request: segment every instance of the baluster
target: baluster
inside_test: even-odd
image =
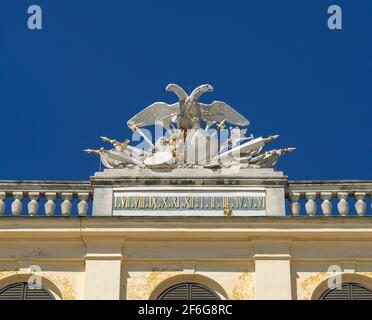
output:
[[[340,214],[340,215],[344,216],[348,216],[347,215],[349,211],[349,205],[347,201],[348,195],[348,193],[346,192],[339,192],[338,191],[337,196],[339,200],[339,201],[337,205],[338,210]]]
[[[290,192],[289,197],[291,201],[290,208],[291,206],[291,212],[293,216],[299,216],[300,212],[300,205],[299,201],[300,197],[300,193],[296,192]]]
[[[322,202],[321,207],[322,211],[325,216],[330,216],[332,213],[332,204],[330,201],[332,197],[332,192],[321,192],[321,198]]]
[[[89,193],[78,193],[78,197],[80,201],[78,205],[78,212],[80,216],[86,216],[87,214],[88,209],[88,205],[87,201],[89,198]]]
[[[62,199],[64,200],[61,205],[61,209],[63,217],[64,216],[70,216],[71,214],[72,205],[71,201],[73,197],[73,193],[62,193]]]
[[[6,193],[4,192],[0,192],[0,215],[3,215],[5,212],[5,205]]]
[[[38,192],[29,192],[28,197],[29,195],[30,200],[28,204],[28,213],[30,216],[34,216],[37,215],[39,207],[38,198],[39,200],[40,193]]]
[[[11,210],[13,215],[17,215],[17,216],[21,214],[22,213],[23,205],[21,201],[23,198],[23,192],[13,192],[13,199],[14,199],[11,205]]]
[[[366,211],[366,202],[364,201],[366,196],[366,193],[364,192],[355,192],[355,198],[356,202],[355,203],[355,207],[356,211],[359,216],[364,216]]]
[[[55,201],[56,197],[56,193],[54,192],[46,192],[45,195],[45,197],[47,200],[44,206],[46,216],[53,216],[55,213],[56,205],[54,201]]]
[[[305,197],[307,200],[305,207],[307,214],[311,216],[315,216],[317,209],[317,205],[315,201],[316,197],[316,192],[307,192],[309,193],[305,193]]]

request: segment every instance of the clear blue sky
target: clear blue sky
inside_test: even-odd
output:
[[[291,179],[372,179],[372,136],[371,131],[372,81],[372,0],[347,1],[290,0],[252,1],[169,1],[73,0],[55,1],[29,0],[2,0],[0,22],[0,136],[1,142],[0,179],[59,179],[86,180],[99,169],[98,158],[81,152],[84,148],[101,146],[100,135],[123,139],[132,135],[125,123],[135,113],[155,101],[175,102],[175,95],[164,90],[167,83],[174,82],[189,90],[202,83],[211,83],[214,87],[214,93],[203,96],[203,101],[224,100],[243,114],[251,121],[250,131],[257,136],[263,135],[280,134],[280,138],[271,147],[297,147],[297,151],[282,158],[278,166]],[[27,7],[33,4],[39,4],[43,11],[43,31],[32,31],[27,28]],[[339,4],[343,10],[343,30],[332,31],[327,28],[327,7],[332,4]]]

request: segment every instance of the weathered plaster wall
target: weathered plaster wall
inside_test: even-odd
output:
[[[72,265],[65,264],[61,265],[56,265],[49,269],[47,265],[40,264],[43,271],[35,273],[40,276],[41,276],[42,286],[52,292],[56,299],[71,300],[83,299],[84,266]],[[20,281],[27,281],[31,275],[26,269],[22,270],[15,270],[16,268],[4,264],[0,264],[0,288],[12,283]]]
[[[169,286],[175,283],[184,281],[197,282],[202,283],[216,291],[222,299],[227,299],[246,300],[255,298],[254,279],[253,264],[236,263],[200,262],[196,262],[192,263],[158,263],[154,262],[140,263],[133,262],[126,265],[123,273],[126,278],[126,286],[124,280],[124,286],[123,291],[126,295],[124,298],[132,300],[139,299],[155,299],[164,290]]]
[[[295,295],[294,299],[305,300],[318,299],[321,293],[325,291],[328,287],[329,278],[331,284],[336,284],[336,281],[347,282],[354,282],[363,284],[368,287],[372,288],[372,263],[354,262],[342,262],[336,260],[334,261],[331,260],[326,262],[311,262],[295,263],[292,265],[293,275],[292,273]],[[332,266],[336,266],[342,271],[339,273],[334,273],[328,269],[330,267],[335,270]],[[339,276],[340,277],[336,280],[335,276]]]
[[[326,288],[327,272],[330,265],[339,265],[345,281],[358,282],[372,288],[372,220],[367,217],[337,218],[259,218],[213,220],[189,218],[164,220],[160,219],[127,219],[107,217],[81,220],[48,218],[38,219],[25,219],[3,219],[0,228],[0,288],[8,284],[27,280],[30,265],[38,265],[46,285],[59,294],[62,299],[81,299],[92,297],[99,299],[155,299],[166,287],[182,281],[201,282],[217,292],[224,299],[310,299],[317,298]],[[287,290],[282,287],[284,281]],[[110,287],[114,290],[103,290]]]

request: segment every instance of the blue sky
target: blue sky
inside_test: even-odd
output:
[[[214,87],[214,92],[203,97],[202,101],[224,100],[251,120],[250,132],[258,136],[263,135],[280,134],[280,139],[273,143],[272,148],[297,146],[297,152],[283,156],[277,168],[293,179],[372,179],[371,167],[372,159],[371,112],[372,98],[372,1],[365,0],[351,1],[288,0],[278,1],[172,1],[164,0],[152,1],[86,0],[42,1],[2,0],[1,5],[0,32],[0,132],[1,141],[0,179],[45,179],[86,180],[100,168],[98,158],[81,152],[87,147],[96,148],[101,147],[100,135],[121,139],[132,136],[125,124],[130,117],[154,101],[175,102],[174,94],[165,91],[165,86],[174,81],[189,90],[202,83],[211,83]],[[330,31],[327,27],[327,7],[332,4],[339,4],[343,11],[343,30]],[[43,30],[28,30],[27,25],[27,7],[33,4],[40,5],[43,11]]]

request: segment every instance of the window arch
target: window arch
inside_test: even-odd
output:
[[[199,283],[191,282],[184,282],[182,283],[176,284],[168,288],[161,293],[157,299],[158,300],[220,300],[220,298],[209,288]]]
[[[349,283],[342,283],[342,284],[327,290],[320,296],[319,300],[372,300],[372,290],[361,284],[357,283],[347,282]]]
[[[0,300],[54,300],[54,297],[46,290],[42,288],[37,288],[33,289],[29,287],[27,282],[17,282],[0,289]]]

